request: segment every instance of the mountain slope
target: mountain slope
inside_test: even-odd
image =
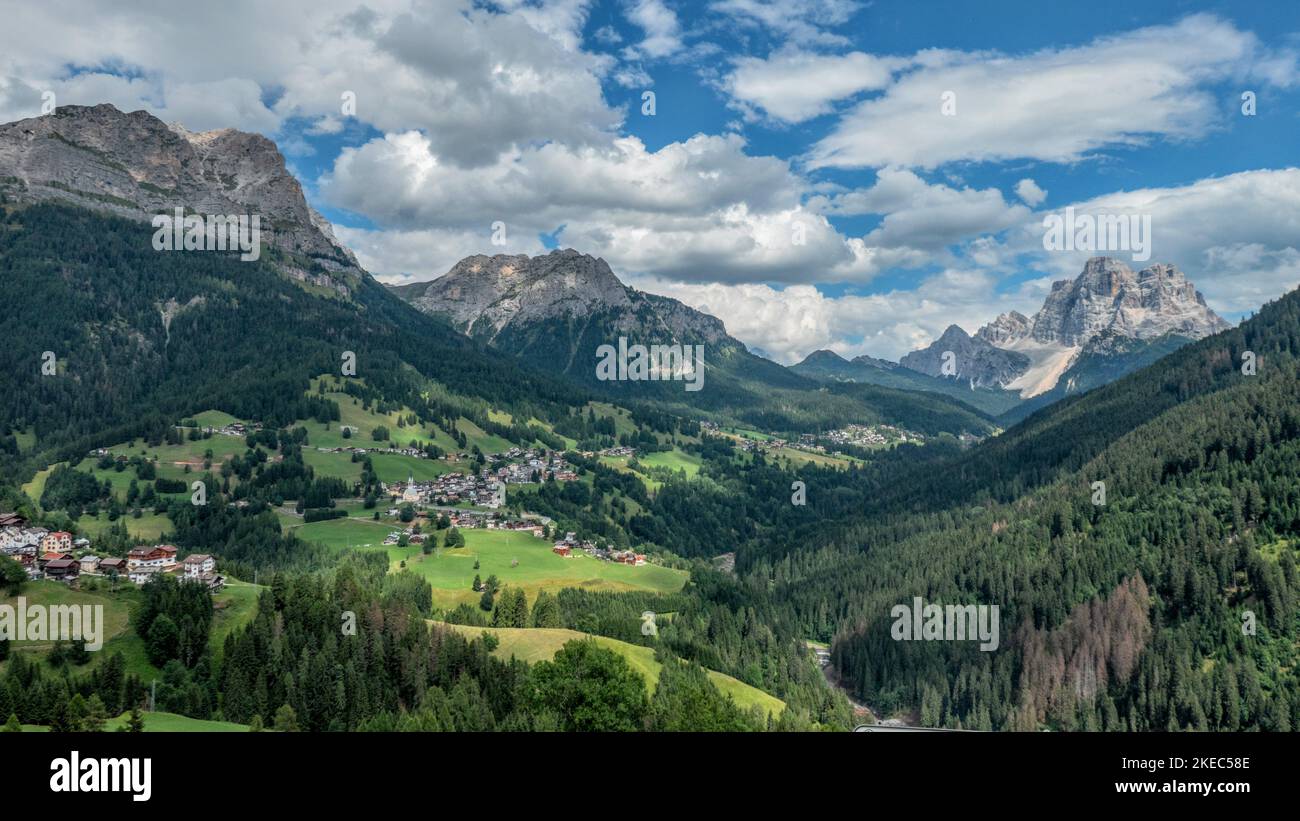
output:
[[[1292,292],[1238,327],[1186,345],[1136,373],[1049,406],[1002,435],[938,462],[899,465],[868,480],[854,514],[816,528],[796,551],[774,543],[768,556],[737,557],[754,581],[779,574],[776,594],[811,633],[825,629],[827,611],[839,614],[833,660],[858,697],[884,710],[902,709],[927,724],[982,729],[1289,729],[1300,711],[1300,680],[1296,676],[1297,604],[1300,599],[1300,405],[1300,292]],[[892,607],[917,595],[938,604],[967,603],[1000,607],[1001,641],[997,652],[982,652],[969,642],[900,642],[891,635]],[[1255,376],[1241,372],[1242,354],[1249,351],[1263,364]],[[1245,610],[1259,618],[1257,634],[1241,630]]]

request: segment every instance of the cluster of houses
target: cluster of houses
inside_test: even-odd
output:
[[[505,453],[493,455],[496,478],[502,483],[517,484],[539,481],[553,475],[556,481],[576,481],[578,477],[560,453],[512,448]],[[507,464],[497,467],[496,461],[507,460]]]
[[[554,542],[552,551],[558,555],[570,558],[575,550],[581,550],[593,558],[636,566],[641,566],[647,564],[645,555],[631,550],[617,550],[600,547],[591,540],[579,540],[574,532],[567,532],[563,538]]]
[[[883,424],[870,426],[851,424],[847,427],[829,432],[823,438],[837,444],[848,444],[860,446],[877,446],[897,443],[918,442],[924,441],[922,435],[895,426]],[[805,444],[814,437],[805,436],[800,444]],[[806,445],[811,448],[820,446]]]
[[[11,513],[0,513],[0,552],[18,561],[31,580],[48,579],[74,583],[81,576],[125,577],[137,585],[142,585],[159,573],[178,574],[185,580],[206,584],[214,593],[224,586],[225,579],[215,572],[216,562],[209,554],[193,554],[178,562],[176,546],[164,544],[133,548],[126,557],[101,557],[88,553],[89,541],[85,539],[73,539],[71,533],[28,526],[23,517]]]
[[[405,483],[396,483],[384,486],[384,490],[394,499],[405,503],[420,504],[431,502],[439,504],[454,504],[464,501],[476,505],[493,509],[503,506],[505,502],[504,485],[495,479],[484,476],[469,475],[456,472],[444,474],[431,481],[416,482],[412,477]]]

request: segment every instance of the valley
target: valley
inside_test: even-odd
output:
[[[0,642],[0,717],[26,729],[107,729],[143,718],[145,731],[640,730],[811,731],[852,729],[858,704],[927,728],[1022,731],[1288,729],[1300,721],[1296,674],[1300,479],[1296,474],[1300,296],[1286,294],[1234,328],[1217,316],[1182,272],[1164,262],[1136,271],[1110,257],[1092,257],[1076,278],[1057,281],[1034,317],[1008,311],[972,334],[957,324],[898,362],[817,350],[789,368],[754,352],[713,315],[626,285],[604,259],[566,247],[539,254],[470,255],[433,281],[384,286],[320,226],[278,151],[257,139],[179,131],[146,114],[77,106],[0,136],[0,214],[5,388],[0,398],[0,601],[103,607],[104,649],[72,641]],[[214,209],[263,204],[273,230],[258,260],[203,250],[154,251],[146,218],[163,203],[156,189],[181,191]],[[1001,609],[997,651],[954,641],[902,640],[891,630],[893,608],[914,598]],[[644,345],[704,346],[706,377],[698,393],[671,379],[598,379],[599,347],[622,337]],[[64,189],[58,168],[80,168],[80,188]],[[181,170],[155,168],[157,156],[175,156]],[[1260,630],[1237,629],[1247,610]]]

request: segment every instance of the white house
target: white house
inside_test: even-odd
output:
[[[205,554],[192,554],[183,560],[184,575],[188,578],[198,578],[213,572],[215,568],[215,560],[212,556]]]

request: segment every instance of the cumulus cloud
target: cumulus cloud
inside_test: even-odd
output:
[[[916,57],[920,67],[903,74],[880,95],[857,104],[809,153],[811,167],[877,167],[889,165],[930,168],[956,161],[1000,161],[1024,158],[1064,163],[1077,161],[1104,147],[1143,145],[1152,138],[1185,139],[1200,136],[1215,123],[1216,103],[1206,84],[1253,74],[1257,63],[1271,59],[1254,36],[1213,15],[1194,15],[1172,25],[1156,26],[1098,39],[1083,46],[1038,51],[1024,56],[946,51],[923,52]],[[941,113],[943,94],[955,94],[956,115]]]
[[[1039,186],[1033,179],[1026,178],[1020,180],[1015,187],[1016,194],[1021,200],[1031,207],[1035,207],[1043,202],[1046,198],[1047,192]]]
[[[494,221],[503,221],[516,234],[550,233],[562,225],[561,242],[601,256],[622,270],[694,279],[812,281],[832,267],[852,260],[850,249],[824,216],[801,207],[806,183],[780,158],[747,156],[741,136],[698,136],[651,151],[636,137],[620,138],[603,147],[571,147],[555,143],[516,151],[487,167],[470,170],[443,162],[428,137],[418,132],[404,132],[344,150],[318,186],[326,201],[394,229],[415,230],[429,226],[480,233]],[[386,264],[376,269],[385,274],[395,270]],[[456,259],[439,262],[445,271]]]
[[[583,52],[578,46],[589,3],[565,0],[538,5],[517,0],[500,4],[509,14],[478,7],[469,0],[430,0],[415,5],[399,0],[377,0],[361,8],[340,4],[332,10],[313,0],[286,0],[272,4],[240,0],[218,6],[197,6],[178,16],[164,3],[90,5],[69,0],[54,0],[10,17],[0,32],[0,76],[21,77],[28,92],[0,99],[0,112],[7,120],[36,115],[29,89],[53,89],[61,104],[112,102],[128,109],[145,108],[166,121],[183,120],[189,128],[232,127],[272,134],[291,117],[338,119],[344,91],[356,94],[356,117],[384,132],[419,128],[429,134],[444,162],[471,166],[488,164],[513,147],[558,140],[577,145],[606,141],[622,122],[622,113],[604,101],[600,79],[615,67],[613,57]]]
[[[663,0],[631,0],[626,13],[629,20],[644,31],[645,37],[640,43],[627,49],[627,56],[635,58],[641,56],[652,58],[661,58],[670,56],[683,48],[681,27],[675,12],[666,6]]]
[[[1175,264],[1192,279],[1214,309],[1228,313],[1244,312],[1300,284],[1300,269],[1296,259],[1300,248],[1300,168],[1243,172],[1200,180],[1185,186],[1146,188],[1112,193],[1073,204],[1077,214],[1151,216],[1151,259],[1143,263],[1128,263],[1140,267],[1159,261]],[[1040,269],[1064,276],[1076,276],[1090,252],[1043,251],[1041,214],[1010,238],[1011,245],[1029,255]],[[1126,252],[1107,252],[1127,262],[1132,255]],[[1063,208],[1050,213],[1063,214]]]

